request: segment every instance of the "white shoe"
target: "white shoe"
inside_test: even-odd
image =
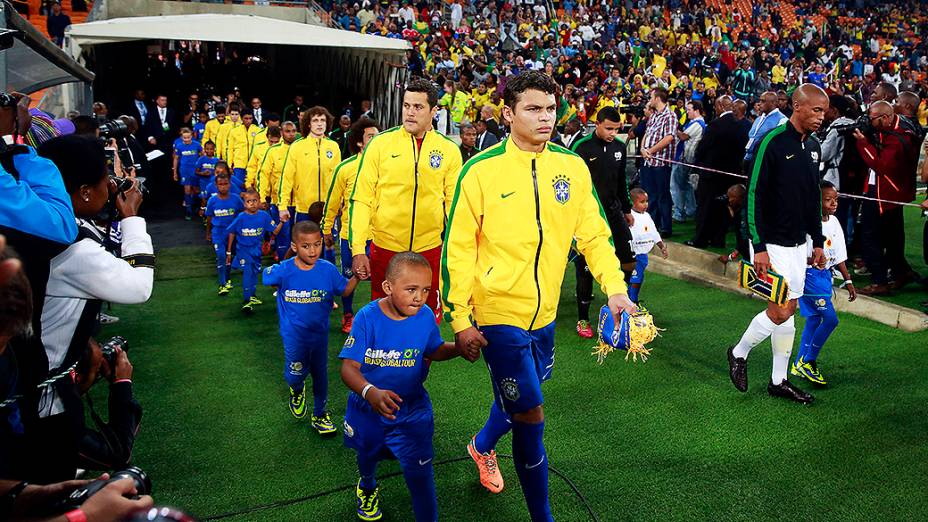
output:
[[[109,315],[105,313],[101,312],[98,315],[98,320],[102,325],[106,325],[113,324],[119,322],[119,317]]]

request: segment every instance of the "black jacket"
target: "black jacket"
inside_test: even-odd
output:
[[[733,113],[728,113],[708,123],[695,153],[695,163],[702,166],[727,172],[740,173],[745,150],[748,140],[749,126],[746,128],[734,118]],[[719,175],[706,171],[699,171],[700,177],[710,177]]]
[[[824,239],[822,233],[820,181],[817,162],[812,157],[813,149],[790,122],[769,131],[759,146],[748,189],[747,208],[747,220],[754,252],[764,252],[768,243],[787,247],[805,244],[807,234],[812,238],[814,247],[823,247]]]
[[[593,131],[588,135],[575,140],[570,149],[583,159],[590,171],[594,187],[604,209],[610,217],[616,217],[620,210],[623,215],[632,212],[626,175],[626,143],[617,138],[610,143],[598,138]]]

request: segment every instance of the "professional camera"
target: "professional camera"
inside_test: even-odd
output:
[[[7,108],[16,107],[19,101],[11,95],[4,92],[0,92],[0,107]]]
[[[132,178],[115,176],[111,172],[110,179],[116,186],[116,191],[111,195],[109,199],[96,217],[97,221],[110,222],[117,220],[119,216],[116,204],[116,198],[120,197],[124,197],[124,193],[133,188],[133,180],[138,181],[138,188],[144,199],[148,194],[148,190],[144,183],[146,178],[142,177]]]
[[[848,135],[852,134],[854,130],[859,130],[864,134],[870,134],[873,130],[872,124],[868,115],[865,114],[858,117],[854,122],[832,126],[832,129],[841,134]]]
[[[622,108],[624,112],[628,115],[634,116],[640,119],[644,117],[645,113],[646,105],[642,104],[643,105],[629,105]]]
[[[100,347],[103,357],[109,366],[113,375],[115,375],[116,362],[118,353],[120,350],[126,352],[128,351],[129,345],[127,340],[121,336],[114,336]]]
[[[101,123],[98,128],[100,136],[108,141],[109,138],[125,138],[130,134],[127,126],[122,120],[108,120]]]
[[[83,503],[110,483],[128,478],[133,480],[137,491],[137,496],[132,498],[136,499],[140,496],[145,495],[150,495],[152,490],[152,485],[150,479],[144,471],[137,467],[132,467],[112,474],[110,479],[105,481],[96,481],[92,482],[86,486],[74,490],[71,494],[64,502],[64,509],[78,509]]]

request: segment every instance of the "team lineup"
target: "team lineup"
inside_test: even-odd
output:
[[[477,467],[480,484],[493,494],[505,487],[496,452],[502,438],[512,433],[512,460],[531,520],[553,520],[549,503],[543,383],[554,375],[554,329],[566,265],[573,260],[577,272],[578,336],[595,338],[590,322],[594,279],[608,299],[598,321],[600,342],[645,313],[637,307],[652,248],[668,257],[667,249],[648,210],[649,194],[643,187],[630,188],[625,176],[625,143],[617,137],[622,117],[613,107],[598,112],[595,131],[568,149],[550,142],[556,114],[555,81],[541,72],[525,72],[507,81],[501,114],[512,130],[506,139],[463,162],[457,144],[431,128],[439,102],[432,83],[414,78],[405,89],[400,126],[384,131],[375,120],[362,116],[349,130],[349,157],[343,160],[338,144],[325,136],[332,119],[324,108],[312,107],[297,124],[267,118],[271,125],[260,130],[236,109],[183,132],[175,145],[175,178],[184,185],[186,215],[203,214],[216,260],[218,296],[232,293],[231,270],[242,270],[242,312],[248,315],[263,303],[254,295],[258,283],[274,288],[284,354],[283,377],[290,391],[289,408],[295,418],[309,418],[315,432],[332,437],[341,429],[345,446],[355,450],[359,477],[356,489],[357,515],[362,521],[382,518],[376,468],[383,459],[398,459],[418,521],[439,519],[433,464],[434,417],[425,384],[431,363],[459,357],[486,362],[493,394],[485,422],[460,442]],[[784,306],[770,302],[728,352],[730,378],[738,391],[747,391],[747,358],[752,348],[770,336],[773,347],[773,368],[768,394],[809,404],[813,397],[790,383],[787,374],[824,384],[815,359],[838,322],[831,300],[831,269],[846,275],[844,239],[833,218],[838,194],[832,186],[820,185],[804,140],[820,126],[829,100],[822,90],[806,83],[793,95],[794,115],[760,142],[746,196],[753,268],[761,279],[781,275],[789,290]],[[343,424],[327,408],[329,315],[340,306],[346,339],[340,353],[340,376],[349,392]],[[795,334],[793,315],[797,307],[807,319],[797,358],[790,363]],[[370,280],[372,301],[355,311],[353,292],[360,281]],[[454,333],[453,341],[443,341],[438,326],[444,320]],[[262,269],[262,257],[270,255],[280,262]]]

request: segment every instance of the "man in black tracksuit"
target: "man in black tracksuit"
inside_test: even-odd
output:
[[[736,389],[744,393],[747,389],[746,359],[753,348],[770,336],[773,353],[772,375],[767,390],[770,395],[804,403],[812,403],[812,396],[788,382],[787,371],[795,335],[794,316],[798,300],[803,295],[806,277],[808,254],[811,246],[811,268],[824,269],[820,181],[818,165],[821,151],[810,142],[810,135],[820,127],[829,103],[826,93],[814,84],[802,84],[793,95],[793,114],[787,122],[770,131],[763,139],[757,150],[748,189],[747,218],[752,250],[752,261],[759,279],[765,280],[770,270],[783,277],[788,287],[788,301],[784,307],[768,300],[766,309],[755,316],[739,342],[728,350],[730,377]]]
[[[575,141],[570,148],[583,159],[590,171],[594,188],[611,229],[617,257],[620,261],[627,282],[636,263],[630,244],[631,236],[629,225],[632,221],[631,206],[626,176],[626,144],[615,136],[621,125],[620,113],[613,107],[605,107],[598,112],[596,128],[594,132]],[[589,323],[589,311],[593,298],[593,278],[583,256],[578,254],[574,260],[577,272],[577,294],[579,317],[577,328],[578,334],[584,338],[590,338],[594,335]]]

